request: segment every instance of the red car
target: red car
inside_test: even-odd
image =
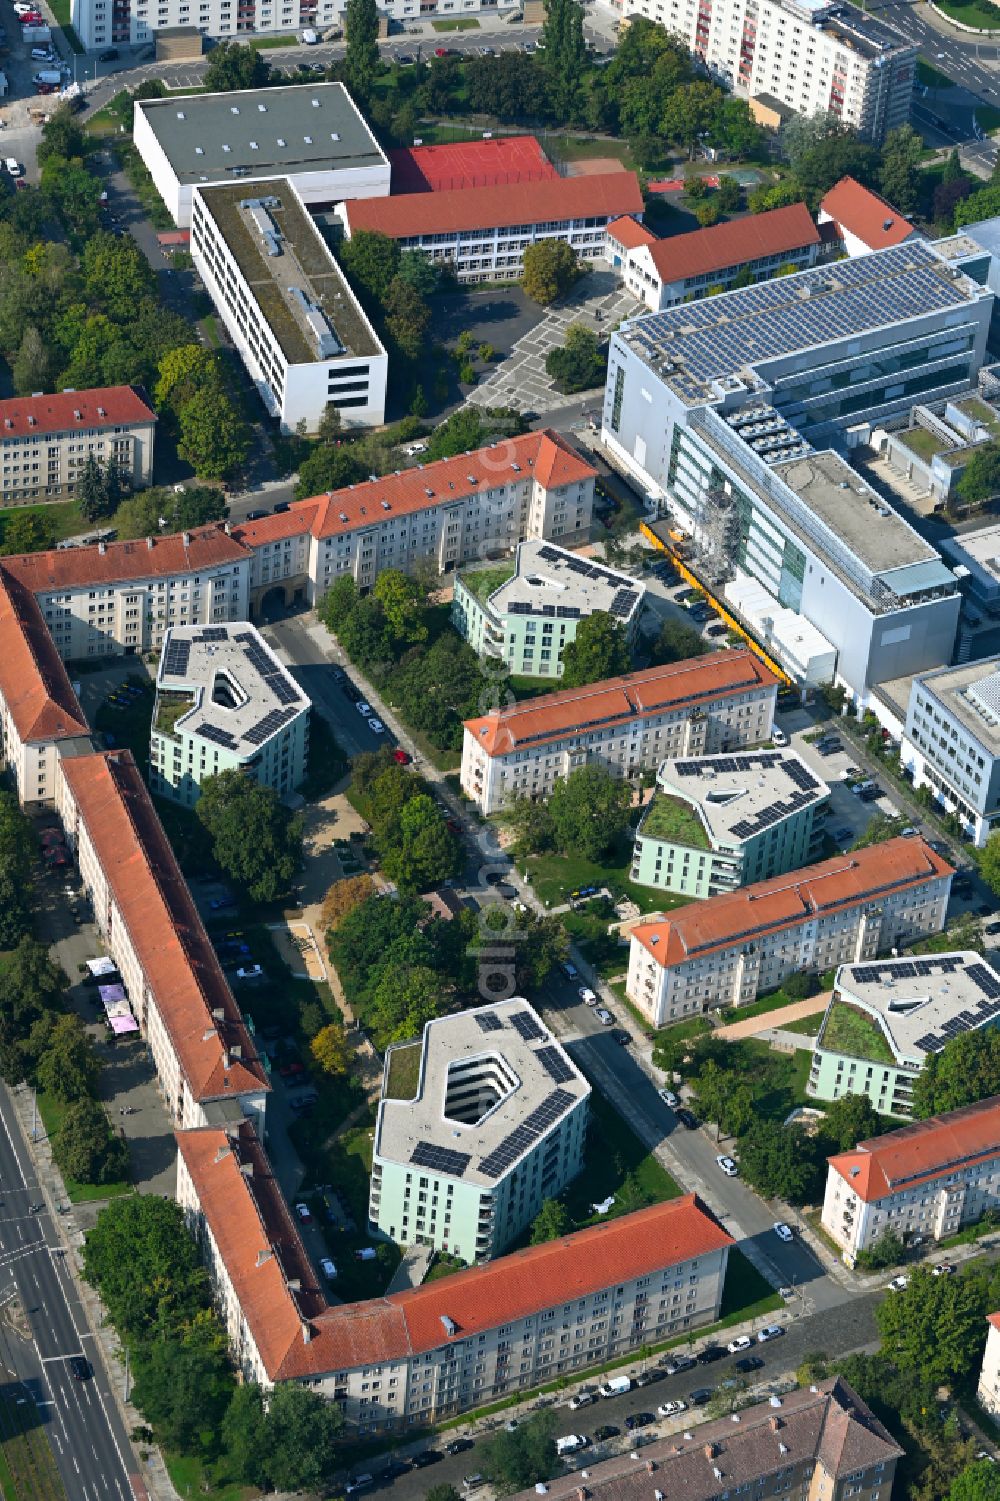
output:
[[[451,49],[444,47],[437,47],[435,50],[435,56],[440,58],[449,56]]]
[[[412,759],[410,755],[399,747],[393,753],[393,758],[396,763],[404,766],[410,764]]]

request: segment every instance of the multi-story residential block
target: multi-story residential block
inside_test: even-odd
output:
[[[981,1405],[989,1412],[995,1415],[1000,1415],[1000,1313],[994,1313],[988,1316],[989,1329],[977,1392],[977,1397]]]
[[[804,116],[831,112],[875,144],[880,144],[889,130],[908,121],[915,74],[917,46],[891,27],[841,0],[697,0],[622,0],[623,16],[645,15],[682,39],[714,75],[745,96],[767,95]]]
[[[525,1000],[515,999],[429,1021],[421,1038],[391,1047],[387,1054],[375,1132],[368,1221],[375,1230],[402,1244],[430,1245],[470,1262],[486,1261],[502,1253],[535,1218],[544,1200],[556,1197],[581,1168],[591,1087]]]
[[[1000,1207],[1000,1097],[995,1097],[858,1143],[856,1148],[830,1157],[822,1214],[822,1226],[841,1248],[845,1263],[854,1267],[859,1253],[870,1249],[889,1230],[905,1243],[915,1236],[943,1239]]]
[[[129,542],[117,542],[17,556],[4,561],[5,572],[36,598],[45,625],[63,661],[113,654],[137,654],[160,647],[170,626],[210,625],[249,617],[250,552],[229,533],[228,525],[210,525],[187,532]]]
[[[248,1126],[178,1132],[178,1199],[203,1247],[235,1359],[245,1376],[267,1386],[286,1379],[305,1383],[337,1403],[359,1433],[404,1432],[566,1374],[582,1371],[676,1332],[696,1329],[718,1317],[731,1238],[691,1194],[413,1289],[363,1303],[328,1305],[261,1147]]]
[[[889,1501],[897,1463],[904,1451],[843,1378],[835,1377],[740,1410],[737,1422],[731,1416],[704,1423],[689,1423],[683,1432],[653,1441],[639,1453],[626,1450],[609,1459],[587,1463],[586,1492],[595,1501],[653,1501],[658,1493],[672,1501],[716,1501],[719,1497],[785,1495],[808,1501]],[[579,1501],[580,1474],[569,1472],[546,1482],[546,1494],[554,1501]],[[514,1501],[532,1501],[535,1491],[521,1491]]]
[[[817,218],[818,225],[833,224],[848,256],[852,258],[924,237],[920,231],[878,194],[847,175],[832,187],[821,200]]]
[[[978,847],[984,845],[993,829],[1000,825],[1000,656],[916,675],[908,685],[900,684],[903,694],[909,686],[908,704],[900,751],[901,763],[912,771],[914,787],[928,786],[939,804],[957,817]]]
[[[784,750],[663,761],[657,773],[657,786],[637,828],[631,877],[634,882],[698,898],[710,897],[799,868],[816,853],[831,789],[813,774],[796,751]]]
[[[179,227],[190,227],[194,188],[242,184],[247,198],[267,194],[262,184],[288,182],[303,205],[327,205],[348,197],[355,199],[389,194],[390,164],[342,83],[319,82],[256,89],[135,102],[134,142],[172,218]],[[77,0],[86,6],[95,0]]]
[[[899,960],[895,959],[840,966],[818,1035],[806,1091],[815,1098],[833,1100],[847,1093],[866,1093],[879,1112],[907,1117],[912,1112],[912,1087],[928,1056],[941,1052],[947,1042],[963,1033],[997,1025],[1000,1020],[1000,974],[976,952],[967,951]]]
[[[291,505],[289,512],[234,528],[234,537],[252,551],[251,600],[258,601],[277,586],[288,596],[302,589],[311,602],[318,601],[336,579],[348,573],[365,593],[386,567],[411,572],[423,566],[447,575],[464,565],[512,551],[522,539],[578,540],[587,537],[592,517],[596,470],[551,429],[497,442],[464,455],[422,465]]]
[[[212,187],[195,185],[192,196],[191,251],[195,266],[219,312],[270,415],[278,418],[283,432],[316,430],[329,406],[338,412],[345,427],[380,425],[384,419],[388,356],[313,220],[288,179],[270,179],[264,184],[246,181]]]
[[[73,495],[82,469],[90,457],[104,465],[113,460],[126,487],[141,488],[152,482],[156,414],[142,391],[129,385],[8,399],[0,402],[0,505],[9,506],[59,500]]]
[[[525,248],[539,240],[555,238],[567,241],[583,260],[604,259],[607,225],[624,215],[642,216],[643,197],[634,172],[621,171],[576,177],[553,176],[550,180],[499,183],[495,185],[448,190],[395,194],[387,198],[345,202],[337,211],[348,238],[361,230],[385,234],[407,249],[417,249],[449,267],[460,281],[514,280],[522,276]]]
[[[548,543],[532,541],[518,544],[513,568],[503,565],[473,571],[456,577],[453,596],[452,621],[456,628],[478,653],[500,659],[517,675],[562,676],[562,651],[576,636],[580,622],[600,610],[622,627],[630,644],[635,641],[646,588],[627,575]]]
[[[306,773],[310,700],[253,627],[242,623],[231,626],[171,628],[166,635],[159,663],[150,744],[150,784],[152,791],[191,807],[198,799],[203,779],[226,770],[238,770],[285,796],[300,784]]]
[[[131,1006],[156,1068],[159,1088],[170,1119],[180,1129],[254,1118],[261,1129],[269,1085],[250,1033],[233,996],[131,753],[125,750],[60,757],[56,805],[79,866],[81,882],[92,905],[95,923],[123,980]]]
[[[608,257],[629,290],[653,312],[713,292],[768,279],[789,267],[799,271],[815,265],[821,246],[820,235],[806,205],[801,203],[660,240],[631,219],[616,221],[607,228]]]
[[[627,322],[612,336],[602,433],[605,444],[684,534],[716,587],[725,591],[745,574],[765,587],[777,606],[793,609],[820,632],[836,655],[835,679],[858,704],[866,705],[873,684],[950,660],[960,604],[957,581],[938,555],[829,445],[850,425],[909,411],[914,399],[964,393],[983,360],[994,295],[929,245],[918,241],[732,292]]]
[[[837,857],[784,877],[748,886],[632,927],[626,993],[634,1005],[657,1027],[710,1008],[746,1005],[799,972],[822,972],[838,964],[874,959],[879,954],[943,930],[954,869],[921,840],[899,838]]]
[[[0,566],[0,755],[16,786],[21,804],[52,802],[56,792],[60,748],[90,747],[89,728],[61,659],[33,594],[12,574]]]
[[[460,779],[463,791],[487,816],[517,794],[547,798],[558,779],[593,761],[623,776],[633,776],[673,756],[697,756],[760,744],[771,735],[778,680],[750,651],[732,650],[650,669],[576,689],[563,690],[533,701],[502,708],[465,723]]]

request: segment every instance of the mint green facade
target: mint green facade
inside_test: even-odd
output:
[[[887,1064],[864,1058],[857,1058],[823,1049],[821,1036],[813,1056],[806,1090],[808,1095],[820,1100],[833,1101],[848,1093],[868,1095],[875,1109],[882,1113],[905,1117],[912,1116],[912,1085],[921,1068],[908,1064]]]
[[[482,600],[466,586],[459,575],[455,580],[452,613],[453,625],[479,655],[485,655],[504,660],[512,674],[558,677],[562,674],[562,652],[568,643],[575,639],[579,619],[554,620],[543,617],[540,605],[538,615],[510,614],[495,609],[488,600]]]

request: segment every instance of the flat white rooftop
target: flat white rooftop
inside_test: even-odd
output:
[[[949,711],[992,757],[1000,757],[1000,656],[932,671],[918,676],[919,683]]]
[[[432,1021],[425,1026],[422,1040],[404,1046],[422,1049],[416,1097],[410,1100],[391,1097],[393,1070],[390,1051],[376,1129],[375,1158],[426,1168],[437,1174],[490,1188],[562,1121],[568,1112],[590,1096],[591,1086],[528,1003],[520,997]]]
[[[951,1038],[996,1022],[1000,1015],[1000,974],[977,953],[970,950],[905,959],[889,959],[842,966],[837,972],[831,1008],[841,1001],[858,1001],[875,1016],[898,1058],[920,1062],[927,1054],[940,1052]]]
[[[637,835],[705,849],[704,840],[699,843],[693,819],[713,849],[740,845],[830,797],[830,787],[816,776],[795,750],[786,749],[663,761],[657,775],[658,788],[641,822]],[[675,819],[676,798],[691,806],[688,818]]]
[[[646,587],[627,575],[547,542],[529,541],[518,544],[515,574],[492,593],[487,603],[499,614],[580,619],[598,610],[608,612],[619,624],[628,625],[640,609]]]
[[[157,676],[157,699],[152,728],[191,735],[226,749],[241,758],[252,759],[269,740],[311,707],[311,702],[252,625],[246,622],[226,625],[174,627],[165,634]]]

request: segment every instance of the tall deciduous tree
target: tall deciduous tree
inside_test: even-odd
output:
[[[268,82],[271,70],[269,62],[264,58],[259,49],[233,41],[222,41],[212,49],[203,82],[207,92],[244,90],[264,87]]]
[[[344,81],[355,100],[362,106],[370,101],[375,81],[381,69],[381,64],[378,46],[378,13],[376,0],[347,0],[345,13],[346,49],[344,61]]]
[[[8,556],[46,550],[55,545],[55,529],[51,518],[42,511],[22,510],[9,515],[4,526],[0,551]],[[2,916],[0,916],[0,927],[2,927]],[[0,938],[0,946],[5,946]]]
[[[530,1239],[532,1245],[540,1244],[560,1238],[569,1232],[572,1222],[566,1207],[557,1199],[545,1199],[536,1217],[532,1223]]]
[[[95,1092],[100,1066],[92,1043],[79,1016],[75,1013],[67,1013],[56,1018],[45,1050],[40,1059],[37,1068],[38,1083],[44,1091],[65,1104],[90,1096]]]
[[[919,186],[919,171],[924,145],[923,140],[908,123],[889,131],[882,147],[879,175],[879,188],[891,205],[903,215],[909,215],[918,208]]]
[[[259,902],[274,901],[286,895],[301,863],[302,851],[302,820],[284,806],[273,788],[259,785],[234,768],[205,779],[196,806],[197,817],[212,836],[214,856],[225,873]]]
[[[556,120],[563,125],[573,123],[579,107],[581,83],[587,68],[586,45],[583,32],[583,7],[575,0],[545,0],[545,17],[543,29],[544,49],[544,64],[548,79],[550,105]]]
[[[625,824],[632,796],[628,785],[600,764],[582,766],[557,782],[549,801],[556,843],[562,851],[596,861],[613,845]]]
[[[324,931],[336,930],[346,916],[370,897],[375,892],[375,882],[370,874],[364,872],[358,875],[337,881],[330,887],[324,900],[321,912],[321,921]]]
[[[353,1054],[342,1026],[335,1023],[329,1023],[321,1029],[311,1041],[310,1050],[317,1065],[327,1074],[337,1077],[346,1076],[350,1070]]]
[[[93,1228],[86,1233],[83,1256],[84,1276],[99,1292],[120,1335],[126,1338],[146,1338],[165,1317],[168,1322],[186,1322],[208,1303],[209,1283],[195,1242],[187,1230],[182,1209],[174,1200],[152,1195],[133,1195],[112,1200],[101,1212]]]
[[[526,295],[545,307],[568,291],[581,272],[576,253],[566,241],[552,238],[535,241],[525,249],[521,282]]]
[[[628,642],[624,628],[605,611],[595,611],[580,622],[574,639],[565,646],[562,653],[563,670],[561,684],[565,687],[576,687],[603,680],[628,672],[630,665]]]
[[[949,1041],[941,1051],[928,1056],[913,1086],[913,1114],[922,1119],[956,1109],[1000,1093],[1000,1033],[994,1028],[984,1028],[977,1031],[963,1033]]]
[[[37,326],[31,324],[26,329],[12,364],[11,369],[15,390],[18,395],[28,395],[45,390],[50,383],[53,371],[53,361],[52,356]]]
[[[967,1276],[935,1277],[922,1265],[913,1271],[908,1285],[884,1300],[876,1309],[876,1322],[882,1338],[882,1352],[898,1365],[913,1371],[918,1378],[935,1385],[952,1385],[965,1382],[978,1367],[986,1337],[983,1291],[978,1279]]]
[[[512,1431],[501,1431],[482,1446],[482,1468],[498,1495],[508,1495],[549,1479],[555,1473],[557,1463],[554,1436],[556,1419],[554,1412],[544,1411],[533,1415]]]
[[[108,1184],[127,1176],[128,1154],[126,1145],[112,1130],[102,1105],[92,1098],[76,1099],[67,1106],[53,1142],[53,1154],[64,1175],[83,1184]]]
[[[1000,493],[1000,442],[992,440],[974,449],[956,488],[961,499],[971,504],[978,504]]]

